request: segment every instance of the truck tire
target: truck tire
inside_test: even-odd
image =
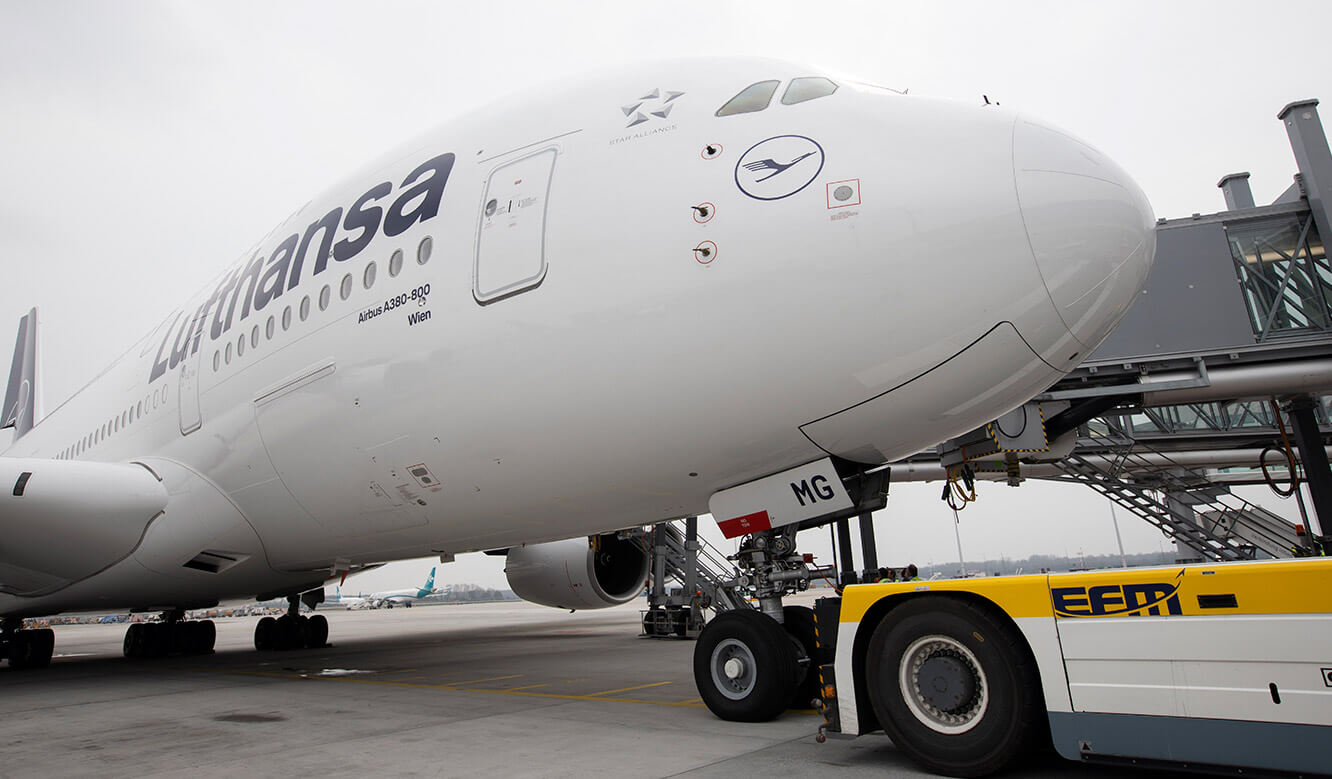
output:
[[[773,719],[783,712],[790,702],[795,688],[797,669],[795,647],[780,624],[771,618],[756,611],[746,609],[723,612],[705,626],[695,645],[693,667],[697,689],[706,706],[719,718],[730,721],[761,722]]]
[[[959,777],[983,776],[1000,770],[1035,745],[1045,714],[1038,673],[1023,638],[1014,628],[982,606],[951,596],[916,597],[892,610],[873,632],[865,658],[866,682],[873,709],[882,727],[898,748],[929,771]]]

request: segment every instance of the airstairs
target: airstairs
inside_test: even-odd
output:
[[[1308,542],[1289,521],[1233,494],[1228,486],[1211,481],[1207,474],[1176,463],[1166,455],[1113,431],[1108,435],[1080,442],[1075,451],[1055,464],[1069,480],[1089,486],[1160,529],[1168,537],[1195,553],[1199,560],[1224,561],[1251,559],[1260,556],[1286,558],[1294,556]]]
[[[750,607],[740,593],[738,572],[722,553],[697,536],[697,516],[655,525],[648,537],[651,566],[648,593],[648,609],[643,612],[643,636],[695,638],[705,623],[707,610],[719,612]]]

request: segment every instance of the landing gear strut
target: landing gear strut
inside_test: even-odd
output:
[[[745,537],[735,558],[741,573],[740,582],[759,603],[759,612],[743,609],[722,613],[705,626],[696,643],[693,662],[696,685],[705,704],[718,718],[734,721],[758,722],[773,719],[788,707],[808,708],[816,694],[818,680],[813,613],[807,607],[783,606],[782,596],[808,589],[811,574],[806,560],[795,551],[795,525],[779,530],[764,531]]]
[[[270,616],[263,617],[256,625],[254,633],[254,643],[256,650],[265,651],[323,647],[327,644],[328,630],[327,619],[322,615],[306,616],[299,613],[300,596],[293,595],[288,597],[288,612],[277,619]]]
[[[50,628],[36,629],[22,629],[23,619],[10,617],[4,619],[0,626],[0,656],[6,657],[11,668],[18,669],[47,667],[52,657],[54,646],[54,633]]]
[[[123,655],[128,658],[151,658],[177,654],[182,655],[210,654],[215,650],[216,628],[212,620],[196,621],[185,620],[183,610],[175,609],[162,613],[160,622],[132,623],[126,632],[123,644]]]

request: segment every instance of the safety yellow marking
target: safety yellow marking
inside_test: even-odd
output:
[[[652,683],[629,687],[615,689],[589,694],[585,697],[594,697],[642,689],[657,687],[674,683],[670,681],[661,681],[663,682]]]
[[[912,595],[917,593],[958,591],[975,593],[989,599],[1014,618],[1029,617],[1053,617],[1053,612],[1046,574],[998,577],[980,579],[916,581],[878,584],[856,585],[845,587],[839,622],[859,622],[876,602],[888,596]]]
[[[519,678],[526,674],[513,674],[515,675],[498,676],[455,682],[445,682],[444,685],[450,687],[464,685],[474,684],[491,681],[495,681]]]
[[[883,584],[853,585],[845,588],[839,618],[841,622],[860,622],[873,605],[886,597],[945,592],[969,592],[989,599],[1012,617],[1055,617],[1051,589],[1090,589],[1100,587],[1109,593],[1124,585],[1145,584],[1179,585],[1178,604],[1183,616],[1214,616],[1268,614],[1332,614],[1332,558],[1283,560],[1108,570],[1102,571]],[[1228,594],[1236,596],[1237,607],[1202,609],[1196,597],[1203,594]],[[1114,613],[1079,618],[1123,617],[1133,612],[1121,608]]]
[[[548,687],[550,683],[543,683],[514,688],[509,688],[509,691],[517,691],[526,690],[544,687]]]
[[[693,698],[684,700],[679,703],[702,703],[702,697],[695,697]]]

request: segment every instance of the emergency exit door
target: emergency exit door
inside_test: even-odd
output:
[[[539,285],[545,276],[547,266],[544,251],[546,215],[552,174],[557,155],[556,148],[548,148],[503,164],[491,172],[482,201],[474,266],[474,298],[483,305],[527,291]]]

